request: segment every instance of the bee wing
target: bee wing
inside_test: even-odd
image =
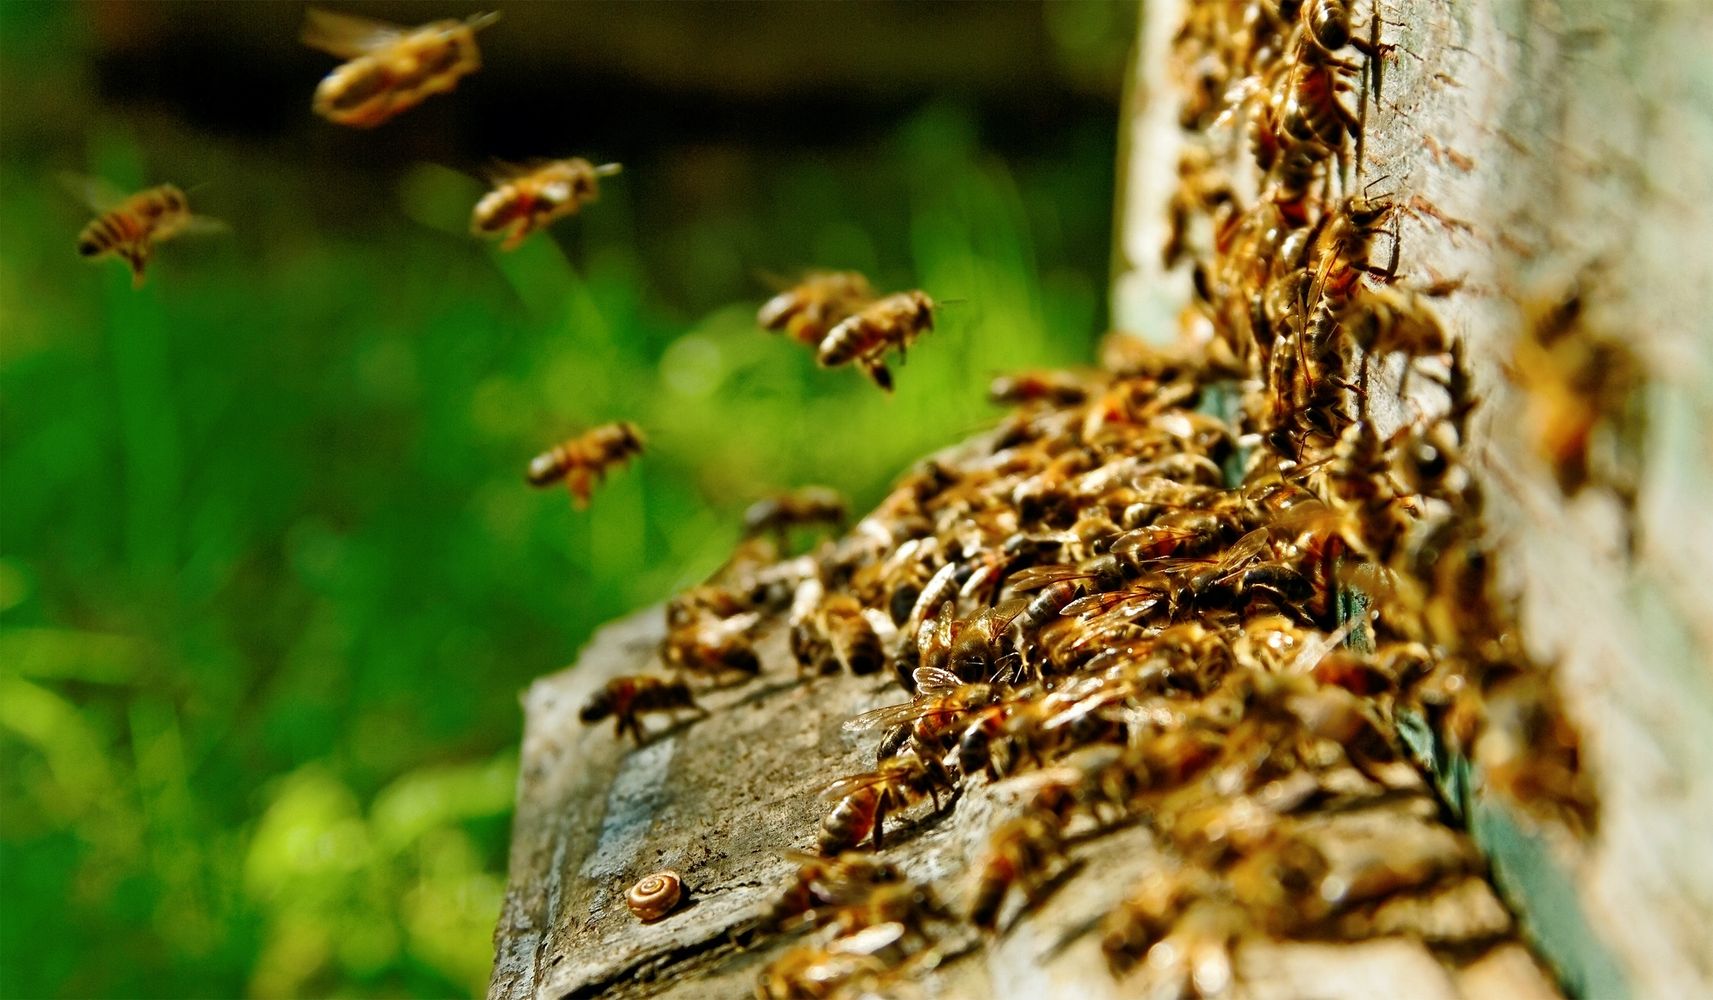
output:
[[[946,694],[960,687],[964,682],[955,673],[938,667],[927,666],[917,668],[911,675],[919,693],[932,697]]]
[[[222,220],[208,216],[192,215],[185,219],[175,235],[202,236],[223,235],[231,232],[231,226]]]
[[[853,732],[912,722],[933,710],[922,702],[909,702],[885,706],[856,716],[845,721],[842,728],[848,732]]]
[[[377,49],[397,42],[409,34],[409,29],[385,22],[357,16],[309,8],[301,38],[304,44],[343,59],[354,59]]]
[[[1143,613],[1159,601],[1159,594],[1151,590],[1129,590],[1086,595],[1073,601],[1060,610],[1061,617],[1074,618],[1089,616],[1091,621],[1108,615],[1120,609],[1126,609],[1135,614]],[[1129,606],[1146,601],[1145,606],[1136,609]]]
[[[1269,530],[1266,526],[1252,530],[1243,536],[1228,549],[1216,568],[1222,575],[1221,579],[1228,579],[1242,569],[1244,565],[1267,549],[1269,538]]]
[[[860,931],[837,939],[827,946],[826,951],[833,954],[845,954],[857,956],[873,956],[902,939],[909,931],[903,923],[895,921],[869,926]]]
[[[67,172],[63,172],[58,175],[59,182],[69,194],[82,204],[99,213],[105,213],[119,206],[128,197],[126,193],[104,179]]]
[[[845,798],[863,789],[886,783],[892,778],[884,772],[870,772],[841,778],[826,786],[820,793],[820,797],[827,800],[836,800]]]
[[[1111,551],[1116,554],[1148,549],[1163,542],[1188,540],[1198,537],[1199,533],[1192,529],[1167,527],[1152,525],[1124,533],[1114,540],[1111,546]]]
[[[1091,577],[1091,573],[1077,566],[1055,564],[1051,565],[1029,567],[1018,571],[1007,577],[1006,584],[1016,591],[1023,592],[1041,589],[1061,581]]]

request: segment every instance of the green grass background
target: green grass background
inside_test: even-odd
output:
[[[203,134],[164,107],[112,107],[92,84],[86,30],[74,7],[6,3],[0,10],[0,991],[5,996],[461,995],[482,990],[503,883],[523,686],[569,661],[594,627],[705,576],[733,543],[742,506],[768,490],[817,481],[871,504],[910,460],[993,420],[981,388],[998,370],[1086,361],[1104,316],[1114,126],[1099,122],[1029,156],[1003,161],[986,149],[979,117],[955,98],[926,102],[879,128],[882,140],[835,151],[726,148],[629,164],[588,213],[507,256],[465,235],[478,182],[433,164],[376,172],[262,139]],[[853,372],[817,370],[805,350],[753,328],[764,273],[813,264],[864,269],[886,288],[919,287],[952,300],[885,398]],[[230,236],[166,244],[141,292],[118,263],[88,266],[72,250],[87,213],[53,179],[68,168],[130,188],[171,180],[193,188],[192,203],[232,224]],[[624,417],[644,426],[652,449],[575,514],[562,491],[528,491],[521,468],[539,447],[592,423]]]

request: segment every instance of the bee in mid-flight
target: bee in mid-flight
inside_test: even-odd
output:
[[[598,197],[598,178],[620,173],[620,164],[612,163],[597,166],[582,158],[568,158],[520,165],[500,164],[493,173],[494,189],[478,201],[472,213],[471,230],[477,236],[492,237],[505,236],[500,248],[509,251],[517,248],[527,236],[563,217],[575,214]]]
[[[897,347],[902,358],[911,343],[933,327],[934,302],[925,292],[908,291],[889,295],[875,301],[836,325],[819,345],[817,362],[825,368],[853,362],[884,390],[890,392],[893,386],[891,374],[884,361],[887,350]]]
[[[587,507],[594,485],[612,467],[641,452],[645,443],[639,428],[628,422],[614,422],[593,428],[578,437],[569,439],[538,455],[531,461],[527,473],[528,483],[539,487],[563,480],[571,493],[575,506],[580,510]]]
[[[101,182],[68,177],[65,181],[99,213],[80,233],[77,246],[79,255],[92,260],[112,254],[124,260],[132,270],[134,287],[142,286],[146,266],[156,244],[181,235],[224,231],[224,224],[216,220],[191,214],[185,193],[175,185],[163,184],[126,197]]]
[[[312,106],[316,113],[335,123],[364,128],[374,127],[421,103],[431,95],[453,91],[459,80],[481,68],[475,33],[498,19],[497,13],[478,14],[464,21],[442,19],[413,29],[360,17],[310,9],[302,38],[305,44],[347,60],[326,76],[316,89]]]
[[[817,349],[833,328],[875,300],[875,294],[868,280],[861,273],[850,271],[811,273],[795,286],[776,295],[762,306],[756,319],[763,329],[786,332],[793,340]]]

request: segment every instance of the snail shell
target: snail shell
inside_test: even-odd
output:
[[[646,876],[629,889],[626,895],[627,905],[635,916],[645,923],[660,919],[672,911],[681,900],[683,891],[681,876],[675,870],[667,869]]]

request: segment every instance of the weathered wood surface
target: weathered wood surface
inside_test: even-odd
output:
[[[1581,847],[1552,838],[1561,876],[1598,942],[1559,941],[1576,962],[1601,945],[1612,959],[1581,983],[1594,996],[1672,997],[1713,994],[1713,847],[1713,590],[1704,582],[1713,558],[1713,318],[1713,47],[1713,7],[1703,3],[1541,2],[1474,0],[1405,3],[1381,2],[1387,56],[1381,90],[1368,105],[1364,164],[1348,185],[1409,204],[1399,232],[1404,286],[1460,279],[1463,286],[1435,303],[1449,330],[1467,341],[1484,405],[1476,427],[1486,447],[1472,457],[1487,483],[1489,517],[1503,579],[1521,595],[1521,625],[1533,650],[1558,670],[1602,803],[1599,835]],[[1531,306],[1560,301],[1580,284],[1591,325],[1637,349],[1648,371],[1644,420],[1606,444],[1640,486],[1633,510],[1599,484],[1567,499],[1527,436],[1526,397],[1506,371]],[[1180,4],[1150,2],[1131,118],[1114,306],[1121,327],[1168,337],[1190,290],[1186,274],[1161,272],[1165,201],[1175,184],[1179,133],[1165,55]],[[1522,880],[1515,890],[1549,912],[1566,909],[1548,888]]]
[[[490,1000],[601,996],[738,996],[751,992],[758,971],[791,942],[762,935],[754,926],[795,867],[778,853],[787,847],[810,851],[825,804],[816,794],[831,776],[867,769],[878,734],[843,732],[843,719],[902,697],[890,678],[837,676],[800,680],[778,631],[758,645],[765,668],[760,679],[701,698],[712,714],[659,732],[639,749],[614,739],[609,725],[579,725],[575,713],[590,693],[614,675],[659,668],[654,652],[664,624],[657,608],[603,628],[575,667],[537,682],[525,698],[527,724],[509,892],[498,928]],[[1136,983],[1114,980],[1101,957],[1095,925],[1150,868],[1175,866],[1142,825],[1086,838],[1073,850],[1078,867],[1041,906],[991,942],[972,935],[944,943],[950,960],[919,985],[929,996],[1118,997],[1133,995]],[[1253,943],[1238,952],[1239,969],[1257,999],[1366,998],[1386,991],[1428,1000],[1559,996],[1529,955],[1517,945],[1500,946],[1464,967],[1442,961],[1413,937],[1397,936],[1354,945]],[[949,891],[947,902],[962,907],[970,861],[982,852],[987,833],[1019,805],[1003,784],[977,786],[940,811],[914,810],[891,827],[887,854],[913,878]],[[657,924],[643,926],[624,908],[623,893],[637,878],[665,866],[683,873],[690,905]],[[1483,940],[1507,928],[1510,917],[1477,879],[1448,904],[1458,936],[1480,914]],[[1366,831],[1378,837],[1454,837],[1434,815]],[[1328,822],[1364,823],[1360,815]]]

